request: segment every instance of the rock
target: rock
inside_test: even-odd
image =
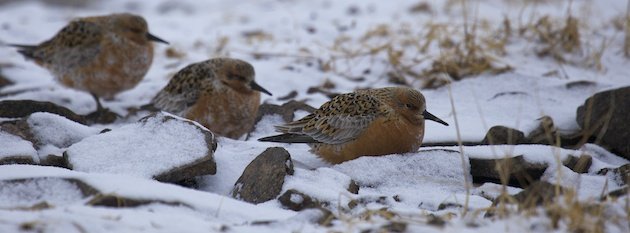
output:
[[[595,138],[595,143],[603,147],[610,149],[611,152],[630,160],[630,143],[627,142],[630,137],[630,100],[630,86],[616,89],[600,92],[588,98],[583,105],[578,108],[576,120],[586,136],[591,136]]]
[[[243,173],[236,182],[231,194],[234,198],[256,204],[268,201],[276,198],[281,192],[285,177],[294,173],[293,164],[291,160],[290,155],[284,148],[278,147],[272,147],[267,149],[255,158],[245,169]]]
[[[393,221],[381,227],[381,228],[383,231],[381,232],[386,232],[401,233],[406,232],[407,228],[407,224],[408,223],[404,222]]]
[[[44,102],[28,100],[5,100],[0,102],[0,117],[11,118],[19,118],[28,116],[36,112],[46,112],[53,113],[59,115],[76,122],[83,124],[85,124],[85,120],[83,116],[79,115],[68,109],[50,102]]]
[[[30,128],[28,124],[25,119],[19,119],[21,120],[17,120],[0,122],[0,130],[20,137],[25,140],[32,142],[34,146],[35,145],[39,144],[35,138],[35,136],[31,133]]]
[[[319,208],[323,205],[319,201],[309,196],[294,189],[290,189],[281,195],[278,199],[281,204],[285,207],[292,210],[296,211],[300,211],[305,209],[314,208]]]
[[[35,149],[32,143],[21,138],[3,131],[0,131],[0,165],[11,164],[36,164],[39,162],[39,158]]]
[[[592,159],[591,155],[583,154],[579,157],[569,156],[563,161],[563,165],[567,167],[577,173],[587,173],[589,169],[592,164]]]
[[[438,210],[442,210],[454,208],[455,209],[463,208],[463,205],[462,205],[458,203],[447,202],[443,202],[438,205]]]
[[[598,174],[612,176],[614,181],[621,186],[630,184],[630,164],[626,164],[616,168],[605,168],[599,171]]]
[[[47,166],[51,166],[63,168],[69,168],[67,162],[62,156],[52,155],[48,155],[40,159],[40,161],[39,165]]]
[[[85,119],[87,123],[91,125],[94,124],[110,124],[116,121],[120,116],[116,113],[107,108],[103,108],[105,109],[98,110],[88,114],[84,116]]]
[[[513,145],[520,144],[524,144],[528,142],[525,137],[523,132],[515,129],[510,128],[503,126],[494,126],[490,128],[481,143],[488,145],[493,145],[508,144]]]
[[[288,102],[281,105],[267,104],[262,104],[259,108],[255,122],[257,123],[261,120],[263,116],[268,115],[272,115],[276,114],[281,116],[285,122],[289,122],[293,121],[294,116],[294,112],[298,110],[302,110],[311,113],[317,109],[304,103],[299,101],[292,100]]]
[[[473,177],[473,182],[480,183],[491,182],[501,184],[502,173],[503,175],[508,177],[502,177],[507,179],[508,185],[516,187],[524,187],[538,180],[542,175],[548,166],[547,164],[531,163],[525,160],[522,155],[511,157],[512,158],[494,159],[484,159],[470,158],[471,174]]]
[[[560,186],[557,186],[547,182],[543,181],[538,181],[533,183],[519,193],[512,196],[519,204],[521,207],[528,208],[536,207],[536,206],[549,204],[553,202],[555,197],[564,193],[564,188]]]
[[[353,180],[351,180],[349,185],[348,190],[349,192],[354,194],[358,194],[360,188],[358,184]]]
[[[85,172],[125,174],[146,178],[153,178],[160,181],[173,183],[203,175],[216,174],[216,166],[213,155],[218,143],[213,133],[196,123],[167,113],[154,113],[142,119],[138,123],[129,124],[107,132],[85,138],[81,141],[70,146],[64,154],[64,158],[70,169]]]
[[[615,198],[619,198],[628,195],[628,192],[630,188],[627,186],[623,186],[625,187],[612,191],[605,195],[600,198],[600,201],[604,201],[608,198],[610,197]]]

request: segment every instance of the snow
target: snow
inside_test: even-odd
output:
[[[37,157],[37,153],[33,147],[32,143],[21,138],[3,131],[0,131],[0,159],[8,157],[19,156],[29,156],[35,161],[39,161],[39,158]]]
[[[535,55],[541,47],[537,35],[512,36],[507,42],[504,55],[493,54],[496,64],[512,66],[513,71],[497,75],[485,73],[438,88],[421,90],[427,100],[427,110],[449,123],[448,127],[432,122],[427,122],[424,142],[458,141],[458,129],[463,141],[480,141],[491,126],[500,125],[516,128],[527,134],[537,127],[541,116],[551,116],[560,133],[571,133],[577,131],[576,108],[596,92],[630,85],[627,59],[622,56],[623,34],[611,21],[625,14],[627,1],[536,1],[466,1],[469,15],[465,18],[461,4],[450,1],[425,1],[431,7],[430,13],[410,13],[408,8],[423,1],[409,0],[393,3],[379,0],[315,1],[212,1],[174,0],[140,1],[96,1],[80,8],[56,6],[36,1],[13,1],[0,5],[0,66],[2,74],[15,84],[0,89],[0,100],[28,99],[53,102],[83,115],[91,112],[97,107],[89,94],[64,87],[55,81],[48,71],[25,59],[4,43],[30,44],[47,40],[74,17],[130,12],[145,16],[152,34],[169,41],[170,45],[156,44],[153,65],[142,82],[136,87],[102,103],[123,117],[112,124],[84,126],[50,113],[35,113],[26,119],[41,145],[36,145],[0,130],[0,158],[12,155],[39,157],[67,153],[76,171],[49,167],[10,165],[0,167],[0,232],[16,232],[27,226],[43,232],[355,232],[374,230],[393,221],[407,222],[409,232],[524,232],[569,231],[565,221],[555,230],[545,215],[526,216],[515,214],[502,219],[484,218],[485,210],[504,187],[489,182],[466,190],[467,158],[492,159],[522,155],[527,162],[549,164],[542,180],[575,189],[579,201],[596,202],[600,194],[620,187],[614,176],[597,175],[602,168],[615,168],[630,162],[591,143],[573,151],[540,145],[497,146],[463,146],[464,164],[461,155],[443,150],[460,151],[459,147],[426,147],[415,153],[361,158],[338,165],[328,164],[310,152],[307,145],[257,142],[257,138],[275,134],[273,126],[284,122],[279,115],[265,116],[245,140],[219,139],[215,156],[217,174],[198,178],[199,191],[158,182],[149,179],[165,170],[203,157],[208,153],[201,127],[169,120],[159,127],[156,119],[138,123],[149,112],[132,110],[147,103],[166,84],[174,73],[188,64],[219,56],[227,56],[246,60],[255,67],[257,82],[275,95],[262,95],[262,103],[283,104],[278,98],[296,90],[296,100],[318,107],[329,99],[323,94],[308,93],[309,88],[331,82],[335,86],[328,91],[342,94],[356,89],[392,86],[387,77],[391,64],[388,53],[371,54],[369,49],[388,44],[404,52],[403,58],[416,61],[411,69],[418,73],[432,66],[431,61],[449,50],[438,46],[445,39],[462,40],[464,23],[475,24],[478,35],[500,36],[498,30],[506,18],[510,20],[514,34],[547,14],[552,22],[563,22],[569,13],[579,19],[582,46],[579,52],[567,55],[567,64]],[[261,152],[274,145],[288,149],[295,166],[295,174],[287,177],[282,191],[295,189],[328,204],[337,218],[329,228],[313,223],[322,214],[315,209],[296,212],[283,209],[276,199],[256,206],[236,200],[229,195],[242,171]],[[130,208],[98,207],[87,205],[73,185],[61,179],[79,179],[104,193],[165,202]],[[594,161],[587,174],[578,174],[557,164],[568,156],[592,155]],[[413,46],[404,47],[405,42],[425,44],[430,25],[437,25],[452,37],[437,39],[428,44],[426,53],[418,53]],[[627,196],[607,203],[611,215],[627,220]],[[576,64],[593,56],[601,49],[601,69]],[[629,232],[628,225],[611,221],[605,223],[608,232]],[[392,35],[366,38],[366,33],[385,25]],[[448,220],[444,227],[428,226],[429,216],[437,216]],[[47,209],[21,210],[15,208],[31,206],[44,200],[53,206]],[[352,179],[361,186],[358,195],[346,191]],[[174,49],[185,54],[180,58],[166,57],[166,49]],[[419,89],[424,81],[408,77],[405,81]],[[568,88],[566,84],[587,80],[590,85]],[[395,217],[379,216],[383,209],[396,213]],[[467,202],[470,213],[462,217],[461,209]],[[14,179],[35,179],[18,186]],[[246,37],[256,32],[266,33],[267,37]],[[510,195],[522,190],[505,186]],[[347,203],[355,200],[359,205],[351,210]],[[365,80],[357,82],[347,78],[360,76]],[[296,119],[308,114],[298,110]],[[324,71],[322,65],[327,63],[332,70]],[[113,131],[99,134],[104,127]],[[439,209],[441,203],[452,207]],[[369,54],[351,57],[352,53]],[[166,205],[173,202],[183,205]]]
[[[78,187],[69,181],[56,178],[36,178],[34,179],[12,181],[0,181],[0,208],[15,208],[19,207],[26,208],[43,202],[55,206],[60,206],[78,202],[83,199],[83,195]]]
[[[84,182],[104,194],[113,194],[129,198],[143,200],[158,200],[168,203],[180,203],[193,207],[199,212],[204,213],[206,218],[214,218],[233,223],[252,220],[263,220],[284,219],[294,215],[291,211],[279,209],[268,209],[260,208],[254,205],[236,200],[212,193],[193,190],[169,184],[162,183],[148,179],[138,178],[133,176],[108,174],[93,174],[67,170],[59,168],[24,165],[6,165],[0,171],[0,180],[10,180],[41,177],[56,178],[73,178]],[[159,190],[159,192],[147,192],[147,190]],[[46,179],[41,182],[50,181],[50,179]],[[51,183],[46,186],[53,186]]]
[[[66,148],[71,145],[80,141],[84,138],[93,135],[98,134],[100,130],[86,126],[55,114],[43,112],[37,112],[32,114],[26,119],[31,131],[39,142],[43,145],[51,144],[59,148]]]
[[[150,178],[168,171],[173,168],[182,166],[198,160],[207,156],[209,152],[208,145],[205,140],[205,134],[201,131],[206,129],[179,119],[174,120],[166,118],[172,115],[165,113],[160,113],[143,121],[126,125],[108,132],[89,137],[69,147],[67,151],[68,160],[74,170],[95,173],[132,174],[139,177]]]

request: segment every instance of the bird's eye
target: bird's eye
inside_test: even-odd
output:
[[[232,75],[228,76],[228,79],[233,80],[246,81],[246,78],[242,76],[238,75]]]
[[[405,104],[406,107],[410,109],[412,109],[414,106],[410,104]]]
[[[142,33],[142,30],[138,28],[130,28],[129,30],[133,33],[137,33],[138,34]]]

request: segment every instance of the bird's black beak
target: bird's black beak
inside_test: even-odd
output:
[[[166,41],[160,38],[149,33],[147,33],[146,36],[148,40],[153,41],[160,42],[168,45],[169,43]]]
[[[430,120],[437,122],[446,126],[449,126],[449,124],[442,120],[425,110],[423,113],[424,118]]]
[[[250,84],[251,89],[262,92],[270,96],[272,96],[272,94],[268,91],[256,83],[257,82],[252,81]]]

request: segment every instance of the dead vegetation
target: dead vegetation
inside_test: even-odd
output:
[[[506,16],[501,24],[495,25],[482,19],[466,22],[463,26],[440,22],[422,22],[423,25],[405,23],[377,25],[365,31],[361,36],[351,37],[344,33],[335,38],[332,44],[323,46],[323,52],[307,48],[300,48],[292,53],[272,54],[261,52],[251,52],[258,59],[274,56],[294,57],[297,63],[310,65],[315,64],[323,73],[340,76],[352,81],[361,82],[368,80],[365,76],[384,78],[393,84],[414,86],[422,88],[437,88],[450,82],[485,74],[494,75],[512,71],[514,67],[505,58],[516,53],[528,56],[531,46],[537,58],[549,58],[560,66],[568,65],[601,71],[606,70],[601,59],[610,42],[609,38],[585,38],[585,33],[590,35],[592,31],[582,32],[590,26],[588,20],[569,14],[563,17],[554,17],[546,15],[531,18],[528,22],[513,23],[510,18],[515,18]],[[408,14],[433,14],[438,10],[427,2],[422,1],[410,7]],[[624,48],[626,56],[630,56],[630,22],[630,16],[626,15],[623,26],[626,33]],[[244,33],[250,42],[271,40],[273,37],[258,32],[254,33]],[[463,4],[467,1],[450,1],[450,5]]]

